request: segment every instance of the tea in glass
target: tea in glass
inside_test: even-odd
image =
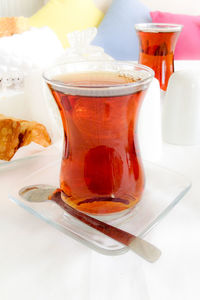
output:
[[[182,27],[181,25],[156,23],[146,23],[142,24],[135,24],[136,31],[139,39],[140,44],[139,63],[143,64],[153,69],[155,73],[155,77],[159,80],[160,88],[165,91],[167,88],[168,82],[170,77],[174,71],[174,52],[177,40],[181,31]]]
[[[65,194],[64,201],[75,208],[86,213],[102,215],[116,213],[134,207],[141,197],[144,187],[144,174],[139,152],[137,138],[137,122],[139,109],[147,88],[153,76],[152,70],[144,66],[134,64],[109,61],[111,62],[82,62],[55,67],[54,69],[44,74],[46,80],[60,111],[64,130],[64,144],[60,175],[60,186]]]

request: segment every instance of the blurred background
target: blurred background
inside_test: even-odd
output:
[[[175,13],[195,15],[200,11],[200,0],[161,0],[140,0],[151,10],[158,10],[170,12]],[[48,2],[48,0],[0,0],[0,17],[8,16],[23,16],[28,17],[32,15],[44,4]],[[112,1],[113,0],[93,0],[100,9],[105,12],[108,8]]]

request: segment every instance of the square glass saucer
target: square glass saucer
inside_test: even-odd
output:
[[[37,184],[45,184],[57,187],[59,186],[59,175],[60,161],[54,161],[54,162],[42,168],[31,174],[16,186],[9,198],[18,205],[34,215],[42,219],[55,228],[60,231],[91,248],[105,255],[116,255],[125,253],[128,249],[127,247],[115,241],[94,229],[89,227],[66,213],[57,205],[51,201],[32,203],[25,200],[19,196],[18,192],[22,187]],[[149,231],[178,203],[191,187],[191,183],[183,176],[174,172],[149,162],[144,162],[144,166],[146,178],[146,184],[143,196],[139,203],[135,207],[127,216],[120,218],[120,222],[106,220],[106,222],[134,234],[142,237]]]

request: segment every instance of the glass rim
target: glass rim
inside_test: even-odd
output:
[[[183,26],[184,25],[179,24],[165,23],[137,23],[139,24],[135,24],[135,27],[136,31],[151,32],[178,32],[182,30]]]
[[[122,95],[127,92],[131,93],[130,89],[135,91],[140,90],[149,84],[153,78],[155,74],[153,70],[147,66],[130,61],[102,60],[93,60],[91,61],[83,61],[69,62],[56,65],[51,67],[47,69],[43,72],[42,76],[46,83],[49,84],[58,91],[64,92],[65,94],[78,95],[85,95],[94,96],[95,94],[98,96],[105,96],[104,94],[109,91],[117,95]],[[142,71],[146,72],[144,78],[133,82],[117,84],[100,85],[96,86],[77,85],[72,83],[66,83],[53,79],[54,76],[49,77],[49,73],[51,73],[55,70],[71,66],[77,66],[81,64],[84,65],[89,65],[95,66],[100,64],[101,67],[103,64],[107,65],[118,66],[116,67],[128,66],[133,69],[133,72]],[[70,74],[79,73],[83,73],[84,71],[80,70],[75,72],[67,72]],[[131,77],[131,75],[123,73],[123,75],[127,77]],[[90,72],[98,72],[98,70],[91,69]],[[59,75],[66,74],[61,71]],[[120,69],[115,72],[119,71],[120,73]],[[103,70],[106,72],[108,70]],[[125,70],[121,70],[122,72]]]

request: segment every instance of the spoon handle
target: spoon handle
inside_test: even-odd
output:
[[[149,262],[154,262],[161,256],[161,251],[153,245],[146,241],[140,238],[122,230],[111,225],[105,223],[101,221],[87,215],[73,208],[63,201],[61,197],[62,193],[61,189],[57,189],[48,199],[55,202],[63,209],[68,213],[74,217],[78,219],[84,223],[106,235],[115,240],[127,246],[138,255]]]

